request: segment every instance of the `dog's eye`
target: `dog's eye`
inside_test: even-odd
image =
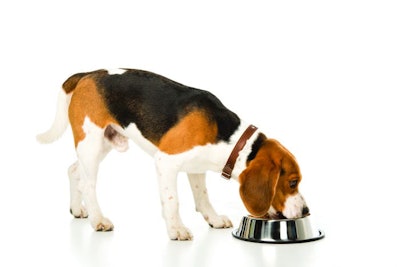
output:
[[[289,184],[290,188],[294,189],[297,185],[298,184],[298,180],[293,180],[289,181]]]

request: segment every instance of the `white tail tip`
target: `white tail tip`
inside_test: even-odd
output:
[[[48,144],[53,142],[57,140],[60,136],[56,133],[53,133],[55,132],[50,130],[49,131],[39,134],[36,136],[36,140],[40,143],[43,144]]]
[[[63,134],[66,129],[68,125],[68,109],[71,97],[72,94],[68,95],[62,90],[61,90],[58,97],[57,109],[55,117],[52,125],[50,129],[43,133],[39,134],[36,138],[39,143],[47,144],[56,141]]]

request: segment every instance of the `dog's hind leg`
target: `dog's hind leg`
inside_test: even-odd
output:
[[[81,179],[78,167],[80,166],[78,161],[71,165],[68,171],[70,183],[70,213],[76,218],[88,218],[88,213],[82,202],[82,186]],[[120,152],[125,152],[128,148],[128,139],[125,137],[117,133],[111,126],[107,126],[104,132],[104,136],[106,141],[115,149]],[[108,144],[103,144],[106,146]],[[103,155],[105,152],[103,150]]]
[[[98,168],[100,163],[111,149],[111,145],[105,139],[104,134],[104,130],[89,121],[86,121],[84,126],[86,131],[84,139],[78,143],[76,150],[78,158],[78,167],[80,179],[78,187],[81,190],[83,201],[87,210],[90,222],[93,228],[97,231],[109,231],[113,230],[113,225],[110,220],[103,216],[97,200],[96,188]]]
[[[82,199],[82,193],[80,187],[80,180],[79,165],[78,161],[77,161],[69,167],[68,171],[70,184],[70,211],[72,215],[76,218],[87,218],[88,214],[85,207],[83,206]]]
[[[196,211],[200,212],[211,227],[216,228],[228,228],[233,226],[230,220],[226,216],[217,214],[211,204],[209,200],[208,193],[206,187],[206,183],[205,174],[192,174],[188,173],[189,180],[195,202],[196,207]]]

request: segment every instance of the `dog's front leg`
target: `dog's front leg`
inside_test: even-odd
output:
[[[188,173],[188,176],[196,206],[196,211],[200,212],[211,227],[216,228],[229,228],[233,226],[229,218],[224,215],[218,215],[215,211],[209,200],[206,184],[205,174],[192,174]]]
[[[172,164],[162,155],[156,155],[156,164],[158,175],[159,190],[162,208],[162,213],[165,220],[168,234],[171,240],[191,240],[193,236],[188,228],[186,228],[181,219],[179,212],[179,204],[177,190],[177,176],[178,172],[176,168],[173,168],[173,164]]]

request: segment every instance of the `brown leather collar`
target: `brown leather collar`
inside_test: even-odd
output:
[[[247,141],[253,134],[257,129],[257,127],[253,125],[250,125],[244,132],[236,144],[231,153],[222,171],[222,176],[227,179],[230,179],[231,177],[234,166],[240,151],[242,150],[245,145]]]

